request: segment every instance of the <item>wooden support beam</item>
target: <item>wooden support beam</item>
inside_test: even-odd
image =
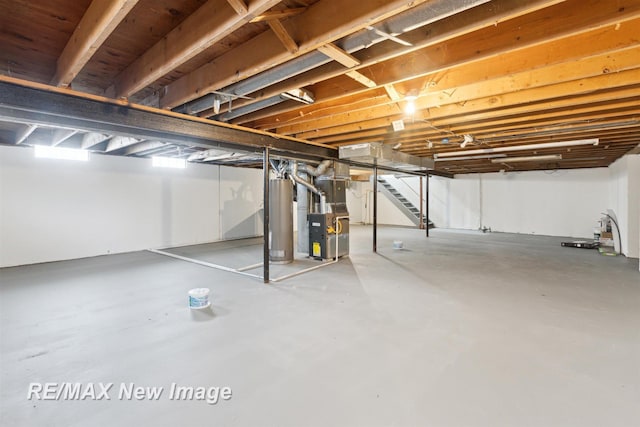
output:
[[[597,129],[601,127],[607,130],[607,135],[612,135],[610,123],[617,123],[621,129],[626,129],[621,123],[637,121],[640,116],[640,109],[634,107],[623,111],[617,111],[606,114],[583,115],[576,118],[567,112],[554,114],[534,121],[527,121],[527,117],[519,117],[520,122],[515,122],[511,125],[500,125],[500,120],[495,119],[495,127],[484,127],[480,124],[468,126],[460,122],[453,125],[447,129],[458,134],[469,133],[485,145],[497,140],[517,138],[523,140],[533,134],[539,134],[543,132],[559,135],[562,129],[573,129],[580,128]],[[411,128],[408,132],[394,138],[383,137],[385,142],[390,144],[403,143],[403,151],[410,152],[414,150],[425,151],[425,140],[435,140],[438,146],[438,140],[444,134],[422,124]],[[374,135],[368,140],[377,140]],[[592,124],[586,124],[588,120],[592,120]]]
[[[345,51],[341,49],[333,43],[326,43],[328,44],[319,47],[318,50],[325,55],[348,68],[355,67],[361,63],[357,58]]]
[[[571,41],[592,43],[595,52],[599,46],[605,53],[590,57],[581,57],[581,67],[575,67],[574,56],[566,52],[553,50],[557,43],[552,43],[527,50],[503,55],[498,63],[493,57],[480,62],[476,62],[477,68],[483,70],[482,79],[474,69],[461,65],[440,76],[436,73],[433,78],[438,79],[437,90],[431,90],[416,100],[416,109],[420,110],[504,93],[567,81],[599,76],[606,70],[624,71],[638,66],[637,59],[640,46],[640,41],[630,38],[607,37],[599,30],[584,37],[577,37]],[[395,113],[393,106],[384,105],[376,108],[370,108],[365,113],[369,119]],[[297,124],[292,124],[281,131],[308,129],[321,129],[323,125],[317,122],[305,124],[301,122],[303,118],[296,118]],[[552,64],[545,67],[540,67],[544,62],[536,62],[540,68],[531,69],[531,61],[546,53],[547,64]],[[334,126],[342,122],[340,116],[331,116],[331,121],[326,122],[327,126]],[[585,47],[567,43],[573,46],[573,50],[579,55]],[[356,113],[352,112],[347,120],[351,120]],[[620,46],[623,50],[616,50],[615,46]]]
[[[640,7],[629,7],[622,12],[612,9],[610,4],[596,3],[593,10],[604,25],[597,25],[589,12],[574,7],[568,26],[566,15],[555,7],[551,10],[559,16],[544,10],[535,13],[536,22],[542,22],[541,28],[525,28],[526,19],[503,22],[500,28],[506,32],[501,35],[499,29],[488,27],[479,33],[457,38],[447,42],[447,55],[443,55],[440,46],[427,47],[411,55],[369,66],[367,70],[376,76],[376,83],[387,84],[405,80],[412,75],[422,80],[422,84],[431,80],[438,83],[438,88],[453,87],[474,81],[485,80],[499,74],[506,74],[527,68],[534,68],[553,63],[568,57],[579,59],[592,54],[631,45],[637,42],[637,37],[633,34],[640,22],[637,18],[640,12]],[[364,89],[359,85],[343,79],[315,85],[316,105],[321,106],[324,101],[358,93]],[[297,121],[293,116],[284,115],[273,118],[283,122]],[[298,76],[291,84],[310,83],[306,76]],[[520,40],[517,46],[513,45],[512,33],[519,33]],[[474,41],[475,37],[484,41],[484,50]],[[615,17],[622,25],[608,25]],[[283,89],[281,84],[274,86],[274,91]],[[257,123],[257,127],[266,128]]]
[[[634,85],[640,80],[640,68],[631,70],[602,75],[595,77],[547,85],[542,87],[486,96],[461,103],[454,102],[440,107],[434,107],[435,103],[427,105],[429,97],[424,97],[419,99],[421,110],[416,113],[416,120],[432,120],[439,117],[445,117],[454,111],[458,114],[462,113],[471,114],[475,112],[505,108],[517,107],[525,105],[530,109],[532,103],[548,101],[565,97],[596,92],[605,88],[622,88]],[[335,117],[332,122],[317,121],[302,124],[295,129],[284,127],[286,132],[291,132],[299,137],[306,137],[315,140],[326,136],[343,134],[373,127],[385,126],[385,123],[390,125],[391,121],[402,117],[398,112],[384,106],[385,110],[373,110],[354,113],[348,120],[340,117]],[[301,131],[303,125],[306,131]],[[376,126],[371,122],[376,121]],[[576,101],[572,100],[569,104]]]
[[[15,133],[15,137],[14,142],[17,146],[18,145],[22,143],[28,139],[29,137],[38,127],[37,125],[31,125],[25,124],[20,126],[22,127],[17,131]]]
[[[384,91],[371,90],[346,99],[338,99],[322,104],[329,110],[333,113],[331,114],[352,111],[354,111],[371,107],[376,107],[388,101],[387,95],[383,95]],[[253,122],[254,120],[258,120],[276,115],[280,113],[287,113],[291,109],[290,104],[282,103],[275,106],[267,108],[242,116],[237,119],[230,121],[234,124],[246,124],[246,126],[253,128],[257,128]],[[322,116],[324,112],[311,108],[316,104],[312,104],[306,107],[300,108],[297,110],[300,116],[310,115],[317,118]],[[277,127],[280,123],[274,123],[271,128]]]
[[[254,23],[257,22],[262,22],[264,21],[285,19],[299,14],[304,12],[308,9],[305,7],[298,8],[291,8],[280,10],[267,11],[260,15],[253,18],[250,22]]]
[[[356,69],[394,58],[415,50],[440,43],[452,38],[500,23],[506,20],[539,10],[564,0],[501,0],[500,4],[493,2],[484,4],[435,22],[429,25],[429,33],[427,38],[421,28],[402,35],[414,45],[410,48],[400,48],[396,45],[392,46],[384,43],[374,45],[353,55],[358,56],[358,60],[365,60]],[[279,94],[296,88],[308,86],[344,74],[344,68],[335,62],[331,62],[251,94],[252,100],[240,100],[233,106],[238,108]]]
[[[93,55],[113,31],[136,4],[139,0],[93,0],[89,6],[57,61],[56,73],[51,82],[52,85],[66,87],[70,85],[73,80]]]
[[[232,8],[236,11],[236,13],[242,16],[246,15],[248,12],[248,8],[244,1],[242,0],[227,0],[227,1]]]
[[[395,102],[399,101],[401,98],[400,94],[397,91],[393,84],[387,84],[383,86],[388,95],[391,100]]]
[[[298,52],[298,46],[287,30],[282,24],[280,20],[275,19],[268,21],[268,25],[277,37],[283,46],[292,54]]]
[[[369,88],[373,88],[377,86],[376,82],[367,77],[358,71],[353,70],[346,73],[344,73],[348,76],[359,83]]]
[[[118,76],[113,84],[107,91],[107,95],[115,98],[128,97],[157,80],[169,72],[235,31],[253,18],[279,3],[279,0],[256,0],[250,3],[248,12],[240,16],[229,5],[227,0],[209,0],[177,27],[142,55]]]
[[[418,0],[411,2],[400,0],[353,0],[338,2],[331,0],[321,0],[305,13],[290,18],[283,24],[293,39],[298,41],[299,49],[293,56],[289,51],[283,52],[274,32],[265,32],[192,72],[166,86],[161,99],[161,108],[171,108],[189,101],[211,91],[220,89],[230,84],[259,73],[300,55],[307,53],[367,26],[372,25],[396,14],[423,3],[428,0]],[[247,58],[252,58],[249,66]]]

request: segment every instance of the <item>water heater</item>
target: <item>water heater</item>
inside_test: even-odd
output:
[[[269,246],[269,256],[271,262],[284,264],[292,262],[294,257],[293,242],[293,187],[292,182],[288,179],[280,178],[270,179],[269,188],[270,199],[269,206],[270,227]]]

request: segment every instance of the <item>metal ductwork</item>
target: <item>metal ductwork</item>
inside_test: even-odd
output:
[[[318,259],[336,259],[349,253],[349,216],[346,204],[346,185],[349,178],[348,166],[337,162],[325,160],[316,167],[306,164],[292,161],[289,166],[289,178],[297,184],[298,218],[298,251],[308,253],[310,257]],[[309,197],[309,193],[316,196]]]
[[[291,169],[290,176],[292,180],[296,183],[301,185],[305,187],[314,194],[318,195],[320,199],[319,210],[320,208],[320,213],[325,213],[326,209],[326,196],[324,192],[319,189],[311,183],[302,178],[298,174],[298,162],[291,162]]]
[[[393,150],[391,146],[378,142],[340,146],[339,151],[339,158],[348,160],[370,166],[375,166],[386,167],[407,171],[425,171],[434,169],[434,161],[428,158],[420,157]]]
[[[372,27],[372,29],[365,29],[345,37],[334,43],[339,47],[349,53],[353,53],[388,39],[384,34],[395,36],[411,31],[460,12],[488,2],[490,0],[434,0],[408,10]],[[224,88],[220,91],[237,96],[245,96],[282,81],[323,65],[333,60],[318,51],[312,51],[271,69]],[[174,111],[192,114],[211,108],[216,98],[215,94],[208,94],[183,106],[175,108]],[[286,100],[279,96],[268,98],[268,105],[252,110],[240,110],[231,116],[219,115],[220,119],[229,120]]]
[[[299,170],[307,173],[315,177],[325,174],[328,170],[333,164],[333,161],[329,160],[324,160],[316,167],[306,164],[299,165]]]

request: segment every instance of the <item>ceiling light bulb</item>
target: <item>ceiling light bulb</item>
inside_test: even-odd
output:
[[[463,148],[465,148],[467,144],[466,138],[461,144],[460,142],[460,147]]]
[[[414,100],[410,100],[408,99],[404,109],[406,114],[408,115],[412,115],[415,114],[416,110],[416,108]]]
[[[395,144],[392,148],[395,150],[399,149],[402,145],[402,143],[399,143]]]

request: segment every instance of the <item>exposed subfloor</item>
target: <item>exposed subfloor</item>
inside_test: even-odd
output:
[[[380,228],[378,255],[371,253],[371,227],[352,227],[351,256],[334,265],[269,286],[257,280],[146,252],[141,252],[1,270],[1,426],[198,426],[640,426],[640,277],[637,260],[599,255],[597,251],[560,247],[561,238],[433,230],[428,240],[420,229]],[[31,382],[114,383],[109,400],[59,401],[26,399]],[[176,253],[236,267],[260,261],[260,248],[226,243],[174,249]],[[171,400],[168,391],[172,382],[180,386],[231,387],[232,399],[212,405],[202,400]],[[159,400],[118,400],[119,388],[130,385],[165,388]],[[196,312],[187,309],[187,290],[200,286],[212,289],[212,311]],[[403,240],[405,250],[393,250],[393,240]]]

